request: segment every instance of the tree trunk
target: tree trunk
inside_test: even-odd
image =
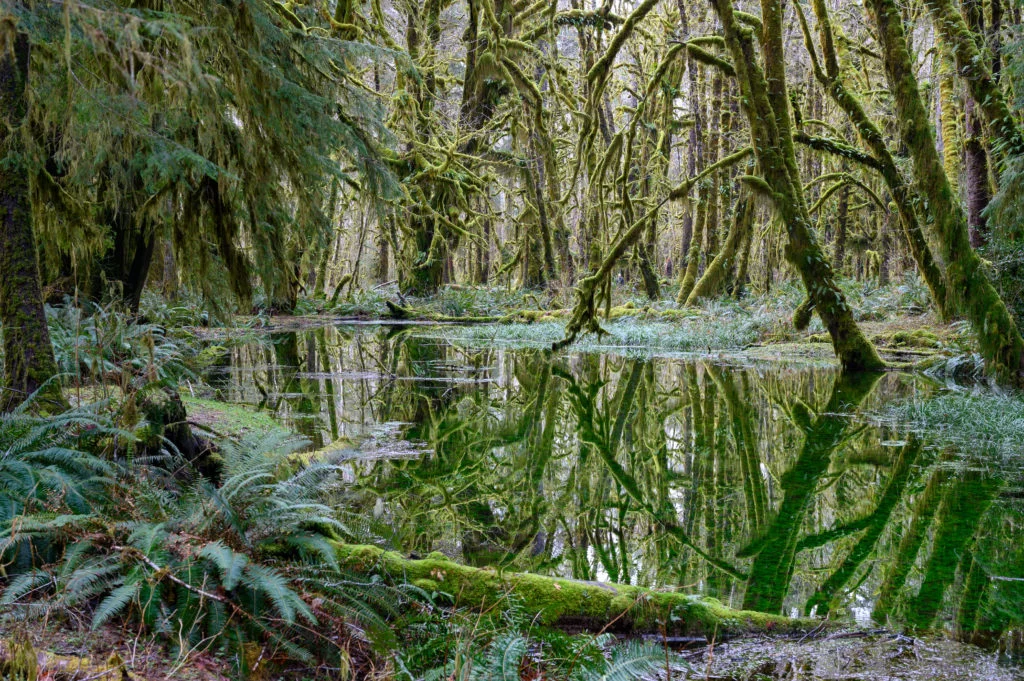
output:
[[[16,32],[12,19],[6,18],[0,23],[0,149],[4,155],[0,167],[0,325],[3,329],[4,355],[3,391],[0,395],[0,411],[8,411],[18,406],[30,395],[46,384],[43,397],[45,407],[59,409],[66,406],[58,383],[52,380],[57,369],[44,311],[36,242],[33,228],[29,189],[29,176],[24,157],[23,126],[28,114],[27,83],[29,71],[30,45],[28,35]]]
[[[936,31],[940,32],[952,51],[960,75],[967,85],[972,98],[980,110],[990,129],[995,147],[1003,157],[1024,154],[1024,136],[1010,108],[1007,99],[993,73],[990,62],[985,59],[978,41],[984,41],[984,36],[977,36],[968,26],[963,16],[952,0],[924,0],[933,17]]]
[[[735,212],[731,230],[721,250],[714,258],[687,298],[686,305],[694,305],[702,298],[709,298],[718,294],[731,273],[736,260],[736,255],[740,245],[748,237],[752,226],[755,207],[753,194],[746,191],[746,195],[741,198]]]
[[[967,216],[971,247],[980,247],[988,241],[987,221],[983,212],[987,206],[991,197],[989,178],[988,157],[984,142],[985,135],[976,104],[971,98],[966,101],[966,152]]]
[[[986,137],[981,112],[976,102],[968,95],[966,99],[965,111],[966,117],[965,142],[967,197],[967,214],[970,244],[977,249],[988,241],[987,221],[984,212],[991,198],[991,191],[989,183],[989,161],[985,141]],[[977,0],[971,0],[963,3],[963,8],[971,28],[979,38],[984,36],[984,22],[983,9]]]
[[[962,112],[956,92],[955,66],[952,54],[941,33],[936,34],[936,68],[939,84],[940,127],[942,143],[944,168],[952,189],[956,193],[960,175],[962,145],[960,123]]]
[[[846,253],[846,241],[848,232],[849,210],[849,190],[848,186],[844,186],[839,192],[836,221],[836,233],[835,237],[833,261],[837,272],[842,273],[844,269],[844,265]]]
[[[954,307],[947,290],[947,283],[932,254],[931,249],[925,239],[915,207],[921,203],[898,168],[879,127],[870,118],[857,97],[847,89],[840,75],[839,64],[827,8],[823,0],[814,0],[813,7],[818,21],[824,60],[824,70],[814,61],[816,76],[837,104],[847,115],[863,142],[874,155],[879,164],[879,168],[896,204],[904,234],[918,268],[927,284],[940,316],[945,319],[951,318]],[[798,12],[809,52],[815,55],[809,30],[806,25],[802,12]],[[795,4],[797,11],[801,5]]]
[[[962,307],[979,339],[979,345],[989,373],[1001,379],[1019,381],[1024,349],[1024,341],[1011,314],[985,274],[981,260],[970,244],[965,213],[952,192],[935,144],[927,111],[922,101],[899,10],[893,0],[866,0],[877,29],[887,78],[894,97],[902,141],[911,153],[917,182],[932,211],[934,234],[943,251],[949,291],[962,297]]]
[[[785,56],[782,45],[782,7],[779,0],[762,0],[763,35],[761,40],[765,69],[759,66],[751,35],[740,27],[731,0],[712,0],[724,28],[726,43],[733,58],[760,168],[787,231],[786,258],[798,272],[819,316],[830,335],[835,353],[844,369],[877,371],[884,367],[882,360],[855,322],[852,310],[835,280],[834,271],[821,249],[813,232],[797,168],[792,133],[792,121],[785,79]]]

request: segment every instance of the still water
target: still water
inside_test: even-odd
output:
[[[713,357],[635,357],[601,353],[549,355],[542,350],[450,343],[443,327],[332,327],[269,335],[260,342],[238,347],[207,378],[222,399],[266,409],[334,460],[345,462],[360,541],[370,538],[411,555],[440,550],[467,564],[700,592],[745,609],[832,617],[955,632],[961,639],[1019,649],[1024,615],[1024,459],[987,454],[983,447],[957,446],[880,415],[900,400],[923,399],[947,388],[922,375],[894,373],[850,380],[829,367],[779,363],[753,364]]]

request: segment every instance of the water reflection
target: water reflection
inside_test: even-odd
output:
[[[862,416],[889,401],[932,389],[919,377],[894,374],[864,377],[840,376],[828,369],[779,366],[727,367],[710,360],[639,359],[593,354],[551,357],[540,351],[452,347],[421,329],[363,327],[282,334],[234,351],[230,365],[210,379],[225,399],[270,409],[321,448],[350,461],[357,502],[387,530],[385,540],[408,554],[441,550],[471,564],[700,591],[738,607],[769,612],[835,614],[928,628],[948,625],[966,639],[989,644],[1024,624],[1024,556],[1021,476],[978,454],[950,450],[892,425],[872,425]]]

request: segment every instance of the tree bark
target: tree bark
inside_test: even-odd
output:
[[[29,175],[25,157],[23,129],[28,113],[27,84],[29,72],[30,44],[28,34],[17,32],[12,18],[0,16],[0,148],[3,158],[0,168],[0,325],[3,329],[4,355],[3,391],[0,395],[0,411],[12,410],[45,385],[42,395],[44,407],[59,409],[66,406],[58,383],[52,380],[58,371],[44,311],[37,248],[33,226],[29,190]]]

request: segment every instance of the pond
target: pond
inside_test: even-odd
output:
[[[308,438],[319,454],[344,463],[351,478],[347,500],[360,531],[408,555],[440,551],[468,564],[575,578],[668,587],[715,597],[734,607],[772,612],[824,615],[857,623],[955,631],[960,638],[1019,654],[1024,623],[1024,479],[1020,460],[971,443],[956,444],[892,417],[889,407],[949,391],[950,387],[921,374],[897,373],[851,378],[824,364],[746,361],[742,356],[649,356],[633,350],[552,355],[539,348],[503,346],[495,341],[465,340],[450,326],[334,326],[272,335],[234,350],[207,378],[222,400],[256,406]]]

